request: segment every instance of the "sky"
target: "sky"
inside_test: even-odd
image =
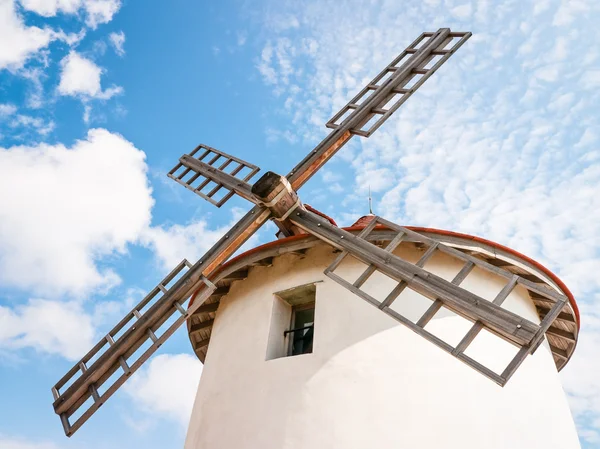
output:
[[[67,440],[52,407],[51,386],[183,258],[195,262],[249,206],[241,199],[233,199],[218,210],[165,176],[181,156],[202,142],[269,170],[286,173],[329,132],[323,125],[421,32],[445,27],[474,33],[472,38],[369,139],[355,138],[300,191],[303,200],[347,225],[368,212],[367,191],[372,188],[375,213],[403,225],[434,227],[479,235],[516,249],[548,266],[571,288],[581,309],[581,331],[574,357],[560,374],[584,449],[600,447],[600,227],[600,44],[600,4],[594,0],[540,0],[298,1],[277,0],[205,2],[144,0],[0,0],[0,449],[117,448],[124,447],[181,448],[201,368],[182,329],[73,437]],[[275,233],[272,225],[263,228],[250,243],[269,242]]]

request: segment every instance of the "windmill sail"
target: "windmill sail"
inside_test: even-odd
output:
[[[342,251],[332,264],[325,271],[326,275],[361,298],[431,342],[502,386],[509,380],[528,354],[534,353],[543,340],[546,332],[561,312],[568,300],[566,296],[480,259],[443,244],[436,240],[399,226],[376,216],[363,231],[357,236],[333,226],[321,217],[309,211],[294,213],[291,219],[293,223]],[[465,354],[467,348],[483,328],[517,347],[519,351],[501,373],[497,373]],[[552,305],[540,324],[536,324],[500,306],[517,285],[550,300]],[[440,339],[425,328],[433,315],[444,307],[475,323],[455,347]],[[475,266],[506,279],[506,284],[492,302],[460,287],[461,283]],[[405,288],[409,288],[430,299],[432,304],[415,323],[391,308]],[[422,268],[437,250],[461,261],[465,265],[452,281],[448,281]],[[386,298],[374,298],[360,288],[374,272],[382,273],[399,282]],[[404,238],[424,245],[428,248],[418,262],[413,264],[391,253]],[[349,255],[367,264],[367,269],[353,282],[344,279],[334,272],[343,260]],[[382,249],[365,240],[377,224],[397,232],[396,236]]]

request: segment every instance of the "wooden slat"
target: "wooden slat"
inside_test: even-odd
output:
[[[546,332],[548,334],[554,335],[568,340],[574,342],[576,341],[574,334],[570,332],[560,329],[554,326],[550,326]]]
[[[225,286],[221,287],[218,287],[210,296],[210,298],[220,298],[228,293],[230,289],[230,286]]]
[[[571,314],[566,312],[562,312],[558,314],[558,316],[554,319],[564,321],[568,323],[576,323],[574,316]],[[539,313],[541,318],[544,319],[546,315],[548,312],[548,310],[541,310],[538,308]]]
[[[189,333],[193,335],[194,334],[199,332],[212,326],[214,322],[214,319],[209,320],[194,324],[189,328]]]
[[[246,269],[244,270],[239,270],[235,272],[229,274],[222,279],[222,282],[226,282],[246,279],[248,275],[248,270]]]
[[[206,304],[201,305],[194,313],[194,316],[204,313],[215,312],[218,308],[220,304],[220,302],[216,302],[212,303]]]
[[[530,346],[522,346],[515,356],[507,366],[502,373],[501,376],[505,383],[509,380],[523,362],[528,354],[530,349]]]
[[[266,257],[266,258],[259,260],[250,264],[252,266],[271,266],[273,263],[273,257]]]
[[[209,344],[210,338],[205,338],[207,339],[203,339],[197,342],[194,342],[194,348],[195,350],[199,350],[201,348],[207,347]]]
[[[553,355],[559,358],[566,360],[568,360],[569,355],[568,355],[567,351],[564,350],[552,345],[549,345]]]

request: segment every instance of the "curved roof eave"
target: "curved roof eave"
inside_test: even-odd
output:
[[[564,293],[568,298],[576,317],[578,330],[580,327],[580,313],[575,299],[573,295],[566,285],[550,270],[540,263],[517,251],[495,242],[479,237],[467,234],[452,231],[442,230],[434,228],[407,226],[405,227],[416,232],[423,232],[459,238],[485,244],[521,259],[536,267],[543,273],[547,275]],[[220,271],[249,255],[263,251],[292,241],[299,240],[310,237],[310,234],[302,234],[281,239],[269,242],[251,249],[231,259],[220,267]],[[349,232],[361,230],[366,226],[362,225],[340,228]],[[386,227],[378,225],[375,229],[382,229]]]
[[[435,235],[448,238],[445,244],[479,252],[500,260],[504,260],[523,270],[532,272],[547,278],[540,280],[563,292],[568,299],[575,327],[572,338],[574,344],[566,346],[567,351],[560,354],[561,348],[552,348],[552,343],[550,343],[559,370],[563,368],[570,359],[576,347],[580,324],[580,317],[579,310],[573,295],[563,282],[552,272],[540,263],[508,247],[486,239],[467,234],[431,228],[407,226],[406,228],[419,233]],[[243,270],[247,271],[247,267],[256,264],[258,260],[271,259],[288,251],[303,251],[320,241],[315,236],[308,234],[301,234],[272,241],[246,251],[231,259],[220,267],[210,279],[215,283]],[[206,329],[205,339],[199,341],[197,346],[192,336],[191,329],[194,317],[198,316],[202,325],[206,319],[214,320],[214,313],[201,313],[204,318],[194,313],[187,319],[187,324],[191,342],[198,357],[203,361],[206,354],[212,326]],[[346,231],[356,233],[363,229],[370,220],[361,219],[353,226],[341,228]],[[389,229],[382,225],[377,225],[373,231],[385,231]],[[191,306],[198,292],[197,290],[189,301]],[[228,294],[222,292],[218,297]],[[307,240],[305,246],[302,240]],[[468,242],[474,242],[472,247]],[[200,343],[206,345],[200,348]],[[212,299],[206,303],[213,303]]]

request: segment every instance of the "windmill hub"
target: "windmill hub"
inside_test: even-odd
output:
[[[284,221],[297,207],[302,206],[298,196],[286,178],[273,172],[269,171],[262,176],[251,188],[251,192],[255,195],[257,202],[270,209],[273,218],[278,221]]]

